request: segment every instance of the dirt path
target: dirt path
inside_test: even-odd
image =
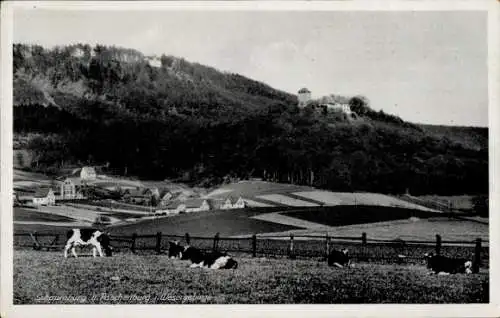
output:
[[[75,219],[81,221],[85,222],[90,223],[94,222],[97,216],[101,215],[101,213],[95,211],[84,209],[80,209],[68,206],[51,206],[47,207],[44,206],[37,208],[37,212],[53,214],[59,215]],[[114,223],[120,221],[118,218],[111,217],[107,216],[110,218],[111,223]]]

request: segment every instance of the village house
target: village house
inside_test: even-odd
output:
[[[161,198],[160,197],[160,193],[158,188],[154,187],[152,188],[148,188],[144,190],[144,193],[154,197],[157,199]]]
[[[82,193],[79,188],[81,187],[81,181],[77,178],[66,178],[62,183],[61,181],[59,196],[60,199],[65,200],[79,199],[83,199],[84,197]]]
[[[60,198],[63,199],[75,199],[76,195],[76,185],[74,181],[69,178],[67,178],[61,183],[60,188]]]
[[[164,210],[167,214],[178,213],[189,213],[194,212],[209,211],[211,208],[209,201],[206,199],[189,199],[191,200],[183,201],[176,200],[167,204]]]
[[[95,169],[92,167],[83,167],[80,172],[80,179],[83,181],[92,181],[96,180],[97,176]]]
[[[173,194],[170,191],[166,190],[164,191],[162,191],[160,195],[160,200],[159,205],[162,206],[166,206],[170,203],[173,198]]]
[[[206,211],[210,210],[210,205],[207,199],[192,199],[188,200],[183,203],[185,206],[185,211],[186,213],[193,212],[197,212]]]
[[[185,204],[183,204],[183,202],[175,200],[165,204],[162,209],[159,209],[155,211],[156,214],[160,214],[159,213],[168,215],[177,214],[185,211]]]
[[[151,205],[152,199],[152,192],[148,189],[126,189],[123,197],[126,202],[134,204]]]
[[[242,197],[227,197],[224,202],[220,207],[220,209],[241,209],[246,207],[246,203],[243,199]]]
[[[43,205],[47,206],[51,205],[55,205],[55,196],[54,191],[50,188],[41,188],[36,191],[36,192],[33,198],[33,204],[38,206]]]

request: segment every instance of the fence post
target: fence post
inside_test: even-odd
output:
[[[189,233],[185,233],[185,238],[187,246],[188,245],[190,245],[190,237]]]
[[[214,237],[213,248],[213,252],[216,252],[218,248],[219,238],[219,232],[217,232]]]
[[[436,255],[440,255],[441,247],[441,237],[438,233],[436,236]]]
[[[161,252],[161,244],[162,236],[162,232],[157,232],[156,237],[156,247],[155,249],[157,254],[160,254]]]
[[[481,251],[481,246],[482,242],[481,238],[477,238],[476,241],[474,259],[472,271],[475,273],[478,273],[481,265],[481,261],[480,257]]]
[[[328,259],[329,255],[330,247],[329,248],[330,243],[330,239],[328,234],[327,232],[325,239],[325,259]]]
[[[367,244],[367,236],[366,232],[363,232],[362,234],[361,241],[362,239],[362,244],[365,245]]]
[[[256,234],[253,234],[252,237],[252,256],[255,257],[256,257],[256,244],[257,246],[256,238]]]
[[[135,253],[136,251],[136,243],[137,233],[133,233],[132,236],[131,249],[132,253]]]
[[[289,254],[290,259],[295,259],[294,248],[294,237],[292,233],[290,236]]]
[[[41,246],[38,240],[38,235],[37,231],[34,231],[32,235],[32,239],[34,242],[33,249],[36,250],[40,250],[41,248]]]
[[[49,251],[52,245],[53,246],[57,246],[59,239],[59,234],[56,234],[54,239],[51,243],[49,247],[47,247],[48,252]]]

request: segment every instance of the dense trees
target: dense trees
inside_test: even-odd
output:
[[[34,162],[40,168],[57,168],[71,162],[108,163],[113,170],[148,178],[183,178],[200,184],[211,185],[232,177],[242,178],[261,177],[268,180],[304,184],[341,191],[361,190],[391,193],[438,193],[443,194],[486,193],[488,188],[488,144],[479,146],[470,140],[463,144],[442,134],[438,137],[427,129],[404,122],[396,116],[373,111],[365,97],[346,98],[332,95],[330,99],[348,101],[361,118],[354,121],[326,116],[311,109],[299,111],[295,97],[239,75],[221,73],[211,68],[168,56],[161,56],[162,68],[151,68],[138,52],[100,46],[93,49],[83,44],[49,51],[38,47],[14,46],[15,80],[24,81],[24,86],[14,83],[14,92],[18,107],[14,107],[14,128],[17,134],[36,132],[43,135],[30,140],[28,147],[34,154]],[[48,94],[58,107],[46,107]],[[74,48],[80,48],[84,54],[75,56]]]

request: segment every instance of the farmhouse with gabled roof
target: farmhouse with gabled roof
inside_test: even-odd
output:
[[[47,205],[45,206],[51,205],[55,205],[55,196],[54,191],[50,188],[41,188],[36,191],[36,192],[33,198],[33,204],[38,206],[41,205]]]
[[[242,197],[238,197],[230,196],[231,197],[227,197],[221,206],[220,209],[238,209],[245,208],[246,204],[243,198]]]

